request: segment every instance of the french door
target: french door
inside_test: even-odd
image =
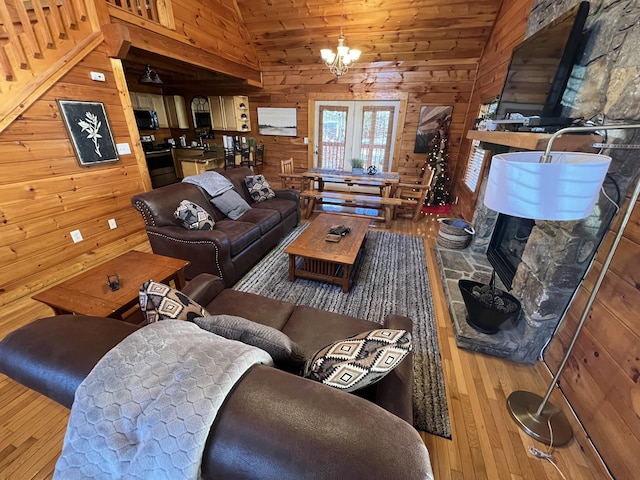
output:
[[[374,166],[379,171],[390,171],[400,103],[396,101],[315,101],[315,145],[314,166],[322,168],[351,170],[351,159],[356,158],[364,160],[364,167]]]

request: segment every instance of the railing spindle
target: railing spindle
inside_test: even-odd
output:
[[[23,33],[23,37],[25,40],[25,47],[29,47],[31,55],[35,58],[41,59],[43,56],[37,40],[28,14],[23,1],[21,0],[14,1],[14,6],[17,11],[19,20],[22,26]]]
[[[28,68],[29,65],[20,41],[19,36],[15,29],[14,24],[5,0],[0,0],[0,17],[2,20],[8,35],[10,47],[16,58],[19,64],[19,68],[24,69]]]
[[[46,19],[44,11],[40,0],[33,0],[32,3],[37,22],[40,27],[41,32],[45,41],[46,48],[50,49],[54,47],[54,41],[53,37],[52,32]]]

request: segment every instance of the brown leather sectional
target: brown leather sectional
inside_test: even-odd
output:
[[[235,386],[225,401],[212,427],[205,449],[202,466],[204,478],[237,479],[433,479],[427,448],[412,425],[412,358],[410,354],[391,372],[376,384],[352,395],[275,368],[261,365],[252,367]],[[141,327],[113,319],[63,315],[38,320],[11,333],[0,344],[0,372],[70,408],[77,386],[105,353],[129,334]],[[188,283],[183,291],[213,314],[238,315],[283,331],[309,355],[333,341],[381,326],[364,320],[227,289],[219,278],[204,273]],[[411,319],[398,315],[387,315],[383,326],[411,330]]]
[[[215,170],[231,181],[236,192],[249,203],[252,209],[237,220],[230,220],[210,202],[211,196],[203,189],[193,184],[184,182],[164,186],[132,197],[132,205],[141,213],[146,225],[146,230],[153,252],[162,255],[189,260],[190,264],[186,269],[186,278],[190,279],[201,273],[211,273],[222,278],[227,286],[231,286],[238,280],[298,224],[300,218],[299,201],[299,192],[295,190],[274,190],[277,197],[258,203],[252,199],[244,182],[244,178],[255,174],[250,168],[242,167],[226,170]],[[173,214],[182,200],[189,200],[205,209],[216,222],[212,230],[188,230],[176,224]]]

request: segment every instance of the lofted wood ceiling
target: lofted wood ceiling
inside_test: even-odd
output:
[[[424,63],[441,64],[475,63],[480,59],[503,0],[344,0],[344,7],[339,1],[323,0],[236,0],[259,59],[262,68],[321,64],[320,50],[324,48],[336,50],[341,24],[347,46],[361,50],[362,54],[356,65],[400,63],[407,65]],[[124,63],[126,71],[134,76],[140,76],[146,64],[151,64],[163,80],[165,89],[178,88],[190,85],[202,87],[208,84],[221,88],[236,88],[243,84],[236,78],[197,68],[177,60],[132,49]]]
[[[362,56],[358,63],[381,62],[418,62],[430,61],[459,63],[479,60],[497,16],[502,0],[344,0],[344,6],[337,0],[236,0],[263,67],[320,63],[320,49],[325,48],[336,50],[341,24],[347,46],[361,50]]]

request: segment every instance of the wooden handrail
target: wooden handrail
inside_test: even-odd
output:
[[[166,15],[163,15],[163,10],[169,7],[170,9],[170,0],[106,0],[107,4],[126,11],[147,21],[151,21],[169,28],[173,27],[165,21]]]

